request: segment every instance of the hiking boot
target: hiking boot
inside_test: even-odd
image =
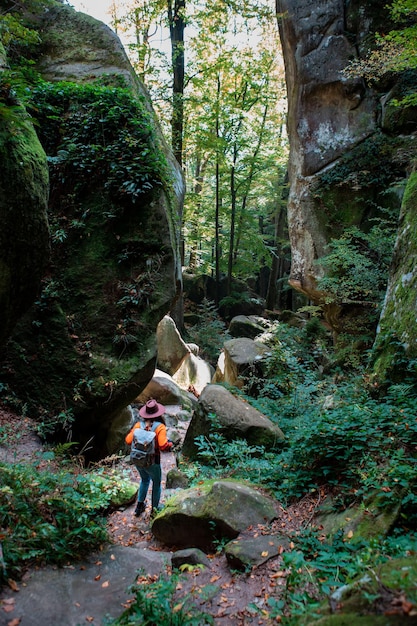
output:
[[[146,506],[144,502],[138,502],[135,509],[134,514],[137,518],[138,517],[145,511]]]

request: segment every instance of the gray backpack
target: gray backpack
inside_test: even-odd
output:
[[[150,431],[146,430],[143,423],[141,428],[136,428],[133,433],[133,437],[131,447],[130,458],[131,462],[137,467],[145,468],[150,466],[155,463],[156,446],[155,445],[156,435],[155,430],[160,424],[160,422],[154,422]]]

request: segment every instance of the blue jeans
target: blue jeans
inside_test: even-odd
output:
[[[141,478],[141,482],[138,497],[138,502],[144,502],[147,495],[150,482],[152,479],[152,509],[157,508],[159,504],[161,493],[161,477],[162,473],[160,464],[154,464],[147,468],[137,468]]]

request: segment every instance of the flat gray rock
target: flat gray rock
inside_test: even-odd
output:
[[[274,535],[263,535],[256,537],[240,537],[228,543],[225,547],[225,555],[230,566],[239,569],[244,569],[248,567],[258,566],[264,563],[268,560],[277,556],[282,549],[287,550],[289,547],[289,541],[287,537]]]
[[[0,626],[6,626],[14,619],[20,619],[19,626],[45,626],[53,624],[61,626],[77,626],[89,623],[89,618],[95,618],[91,623],[99,625],[103,623],[105,617],[115,618],[120,616],[128,599],[133,596],[127,590],[134,582],[141,569],[148,575],[156,575],[163,571],[171,561],[171,554],[147,549],[119,546],[110,546],[106,550],[91,557],[86,561],[64,568],[49,567],[31,571],[31,577],[24,583],[20,582],[18,593],[5,588],[0,595]],[[13,610],[6,612],[1,601],[7,598],[14,599]]]

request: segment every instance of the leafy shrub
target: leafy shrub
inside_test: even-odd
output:
[[[142,99],[135,99],[127,89],[92,84],[82,85],[66,82],[53,83],[41,82],[32,89],[30,101],[27,105],[39,124],[38,133],[56,178],[60,180],[62,189],[71,188],[78,194],[88,193],[92,180],[99,181],[110,196],[119,200],[128,199],[135,203],[140,196],[163,184],[166,174],[166,162],[163,154],[158,147],[153,128],[153,123]],[[71,223],[78,229],[83,218],[79,215],[77,220]]]
[[[396,230],[396,224],[385,219],[385,222],[378,221],[367,234],[356,227],[347,228],[340,238],[332,240],[329,244],[330,252],[319,260],[327,275],[319,280],[319,288],[326,293],[326,301],[342,303],[351,302],[370,302],[379,304],[385,294],[389,263],[390,263]]]
[[[198,611],[196,607],[196,599],[192,594],[179,598],[175,591],[180,581],[180,576],[174,573],[169,577],[159,577],[156,581],[151,582],[143,576],[139,578],[139,583],[131,587],[131,591],[135,596],[135,600],[119,618],[106,622],[107,626],[126,626],[138,624],[145,626],[153,626],[157,624],[168,626],[199,626],[203,624],[214,624],[213,618],[209,615]],[[198,595],[198,600],[201,604],[204,591]]]
[[[277,598],[272,594],[267,603],[270,619],[279,618],[279,622],[288,626],[298,624],[300,618],[308,618],[308,624],[312,624],[324,615],[318,611],[319,605],[323,611],[323,605],[337,589],[350,584],[368,571],[377,571],[380,565],[394,558],[410,556],[417,547],[417,539],[414,534],[398,535],[384,539],[347,541],[340,532],[333,538],[331,543],[324,541],[322,536],[314,529],[307,529],[292,537],[295,549],[283,555],[283,565],[287,572],[285,591]],[[372,613],[372,603],[379,597],[368,597],[365,586],[362,591],[364,603],[368,605]]]
[[[246,480],[258,484],[264,482],[264,477],[274,468],[276,460],[276,454],[272,452],[266,452],[264,446],[253,446],[243,439],[236,439],[232,441],[228,441],[225,436],[218,432],[213,432],[206,436],[196,437],[195,442],[198,449],[198,456],[210,469],[200,465],[198,474],[208,477],[225,476]]]
[[[42,562],[60,564],[80,558],[108,539],[102,512],[108,508],[113,496],[120,490],[121,475],[109,475],[104,488],[99,471],[95,474],[63,469],[53,472],[46,462],[52,454],[46,453],[41,460],[45,469],[40,469],[28,464],[15,464],[11,465],[0,463],[1,484],[0,489],[0,537],[2,545],[5,569],[0,570],[0,583],[11,577],[18,577],[25,565]]]

